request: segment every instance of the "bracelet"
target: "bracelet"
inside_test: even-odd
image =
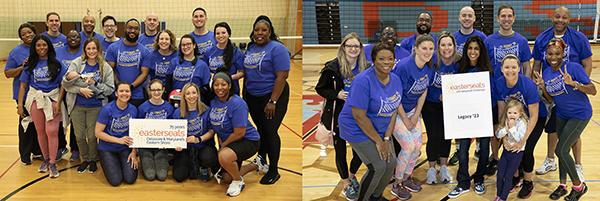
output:
[[[203,139],[200,137],[196,137],[198,140],[198,144],[203,142]]]
[[[277,101],[275,100],[269,99],[268,103],[270,103],[276,105]]]
[[[578,90],[578,87],[581,86],[581,83],[580,83],[576,81],[575,82],[575,83],[573,87],[574,92],[575,91]]]

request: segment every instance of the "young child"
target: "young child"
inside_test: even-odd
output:
[[[67,79],[71,80],[78,77],[80,78],[74,83],[75,86],[82,87],[86,87],[92,90],[92,92],[96,95],[97,99],[103,99],[107,97],[103,92],[94,85],[87,85],[86,80],[93,77],[94,75],[95,74],[91,73],[80,74],[76,72],[72,71],[66,74],[67,78]]]
[[[523,139],[526,131],[528,118],[524,110],[523,104],[519,101],[515,99],[511,99],[507,102],[504,114],[500,120],[500,124],[501,128],[497,131],[496,136],[504,145],[504,149],[498,165],[497,184],[497,195],[494,201],[502,201],[506,200],[512,186],[513,176],[519,165],[523,156],[523,152],[525,148],[525,143],[520,147],[516,147],[519,143],[527,139]]]

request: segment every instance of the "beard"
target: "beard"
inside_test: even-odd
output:
[[[417,32],[420,34],[429,34],[431,30],[431,26],[423,25],[417,25]],[[426,27],[426,29],[421,29],[421,27]]]
[[[129,33],[125,35],[125,39],[129,42],[133,42],[131,43],[137,42],[137,41],[139,37],[138,33],[137,35],[136,33],[135,37],[131,38]]]

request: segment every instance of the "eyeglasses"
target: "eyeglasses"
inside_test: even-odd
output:
[[[183,47],[189,47],[193,46],[193,43],[184,43],[180,45]]]
[[[104,27],[109,28],[114,28],[117,26],[115,25],[104,25]]]
[[[344,45],[344,47],[349,49],[356,48],[354,49],[359,49],[362,47],[359,45]]]
[[[151,92],[159,92],[163,91],[163,89],[150,89]]]

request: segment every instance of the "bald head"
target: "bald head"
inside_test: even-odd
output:
[[[151,13],[147,15],[144,21],[146,34],[153,35],[157,33],[159,25],[159,22],[158,15],[154,13]]]
[[[464,31],[469,30],[473,28],[473,25],[476,19],[475,12],[473,8],[469,6],[465,6],[460,10],[459,17],[459,22],[461,23],[461,27],[463,30]]]
[[[559,7],[554,10],[554,14],[561,13],[568,15],[570,18],[570,12],[568,8],[564,6],[561,6]]]
[[[570,22],[570,14],[569,9],[563,6],[559,6],[561,7],[556,8],[552,17],[552,21],[555,29],[555,34],[556,34],[560,35],[565,33],[568,26]]]
[[[387,26],[382,30],[381,35],[380,41],[385,43],[394,44],[396,43],[397,35],[396,37],[396,32],[394,28],[390,26]]]

